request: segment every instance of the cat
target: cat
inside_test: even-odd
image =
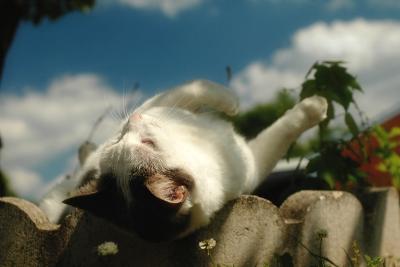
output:
[[[44,199],[40,205],[54,222],[60,219],[64,209],[62,201],[66,204],[83,209],[145,239],[154,241],[169,240],[183,237],[208,224],[215,213],[229,201],[238,197],[242,194],[250,194],[272,170],[275,165],[285,154],[293,142],[306,130],[316,125],[326,117],[327,103],[323,97],[313,96],[302,101],[253,139],[247,141],[234,131],[232,124],[215,113],[223,113],[229,116],[235,115],[239,109],[238,98],[224,86],[205,80],[196,80],[155,96],[146,101],[129,115],[116,135],[98,147],[88,158],[76,177],[70,179],[68,186],[61,186],[62,190],[54,190]],[[77,190],[69,194],[66,192],[78,186]]]

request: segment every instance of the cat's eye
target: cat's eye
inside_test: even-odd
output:
[[[141,143],[149,146],[153,148],[157,147],[156,146],[155,142],[151,139],[149,138],[145,138],[141,140]]]

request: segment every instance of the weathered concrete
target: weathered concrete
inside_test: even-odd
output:
[[[363,204],[365,212],[365,247],[367,255],[378,256],[383,256],[387,258],[393,258],[393,256],[400,257],[400,219],[399,196],[395,188],[374,188],[369,190],[364,194],[360,198]],[[400,260],[397,265],[400,266]]]
[[[10,198],[2,198],[0,202],[0,266],[50,266],[54,264],[54,261],[62,251],[65,245],[64,240],[59,238],[62,232],[59,226],[49,223],[47,219],[39,208],[33,204],[22,199]]]
[[[400,266],[400,242],[399,199],[396,189],[382,189],[369,191],[362,197],[364,209],[355,196],[348,193],[333,191],[303,191],[290,196],[279,209],[268,201],[254,196],[243,196],[227,204],[216,216],[210,226],[186,238],[172,242],[158,243],[149,243],[122,231],[100,219],[76,210],[59,225],[51,224],[36,206],[24,200],[13,198],[0,198],[0,266],[215,266],[219,263],[223,266],[263,266],[267,263],[274,267],[276,255],[288,253],[292,256],[285,259],[293,262],[294,266],[309,266],[317,261],[318,255],[328,258],[339,266],[347,266],[346,252],[352,254],[351,244],[356,240],[363,252],[372,256],[387,256],[386,266]],[[100,256],[98,246],[109,241],[114,242],[118,247],[118,251],[111,251],[109,255]],[[216,239],[216,246],[208,251],[200,249],[199,242],[211,238]],[[321,249],[317,236],[321,231],[325,233]]]
[[[337,191],[302,191],[289,197],[282,205],[280,209],[282,215],[290,225],[288,233],[292,236],[291,241],[291,247],[288,248],[293,258],[294,266],[316,266],[319,259],[311,254],[323,256],[330,259],[340,266],[347,266],[348,260],[345,251],[350,255],[352,244],[355,241],[362,245],[363,217],[363,210],[361,205],[357,199],[352,195],[348,193]]]
[[[3,198],[0,203],[0,221],[2,225],[0,229],[0,258],[1,266],[155,266],[207,266],[213,264],[222,263],[237,266],[254,266],[261,265],[272,260],[275,254],[283,249],[283,235],[285,225],[279,215],[278,208],[265,200],[254,196],[245,196],[229,203],[220,211],[211,225],[195,234],[178,241],[166,243],[148,243],[135,236],[123,232],[102,220],[78,211],[67,217],[60,227],[49,223],[38,208],[32,204],[20,199],[10,198]],[[118,254],[110,256],[99,256],[96,247],[107,241],[112,241],[118,245]],[[217,243],[215,248],[209,251],[209,256],[206,250],[199,249],[199,242],[211,238],[215,239]]]

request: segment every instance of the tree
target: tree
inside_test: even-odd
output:
[[[7,178],[1,169],[0,170],[0,197],[5,196],[12,196],[16,194],[10,189]],[[0,152],[2,148],[2,140],[0,135]]]
[[[95,0],[5,0],[0,2],[0,81],[2,77],[4,65],[7,53],[12,43],[17,30],[22,21],[29,21],[36,25],[38,25],[43,19],[47,18],[51,20],[55,20],[68,13],[74,11],[86,11],[93,7],[95,3]]]
[[[17,30],[22,21],[28,21],[38,26],[43,19],[55,20],[68,13],[74,11],[85,11],[90,10],[94,5],[96,0],[4,0],[0,2],[0,80],[1,82],[6,56],[12,43]],[[5,175],[0,168],[0,196],[9,195],[14,195],[8,184],[6,175]],[[0,151],[2,146],[1,137],[0,138]]]
[[[286,89],[281,91],[280,90],[273,101],[257,105],[250,109],[240,114],[233,119],[233,123],[237,131],[243,135],[248,139],[255,137],[258,133],[272,124],[276,120],[283,115],[286,111],[294,106],[296,101],[289,93]]]

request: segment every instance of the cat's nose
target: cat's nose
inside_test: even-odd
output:
[[[138,121],[142,119],[142,115],[139,113],[135,112],[131,114],[130,119],[132,121]]]

